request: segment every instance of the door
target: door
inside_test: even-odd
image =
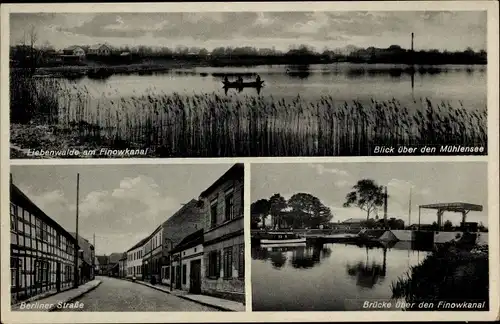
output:
[[[175,280],[176,284],[176,289],[181,289],[181,268],[178,264],[178,266],[176,266],[176,276]]]
[[[56,264],[56,288],[58,292],[60,291],[61,287],[61,265],[58,261]]]
[[[190,264],[190,288],[189,292],[195,294],[200,294],[201,292],[201,260],[192,260]]]

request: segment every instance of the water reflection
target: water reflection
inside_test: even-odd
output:
[[[306,64],[302,64],[304,65],[288,65],[286,69],[286,75],[292,78],[306,79],[310,76],[311,72],[310,69],[310,65]]]
[[[312,247],[305,247],[296,249],[293,253],[292,257],[291,264],[294,268],[301,269],[306,269],[311,268],[320,263],[321,248],[316,246]]]
[[[383,248],[383,260],[382,264],[378,263],[375,261],[369,262],[369,252],[371,248],[365,246],[366,254],[366,261],[364,262],[360,261],[354,264],[347,264],[346,266],[347,274],[352,277],[356,278],[356,285],[365,288],[373,288],[379,281],[383,281],[386,275],[387,248]],[[376,249],[377,251],[381,249]]]
[[[411,267],[421,262],[429,252],[414,251],[410,242],[366,244],[353,244],[331,243],[297,246],[266,247],[252,242],[252,275],[253,309],[259,311],[337,311],[346,310],[345,300],[373,299],[388,300],[392,295],[391,284],[404,276]]]

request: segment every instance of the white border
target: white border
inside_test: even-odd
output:
[[[191,164],[232,163],[241,162],[245,163],[245,228],[249,230],[250,163],[292,163],[303,162],[307,163],[386,162],[443,162],[488,161],[489,184],[488,189],[489,216],[490,242],[490,312],[301,312],[251,312],[251,281],[249,231],[245,231],[246,257],[246,277],[247,311],[239,313],[123,312],[88,312],[76,314],[59,312],[55,313],[32,312],[26,313],[10,311],[9,298],[2,298],[1,317],[2,322],[15,323],[71,323],[104,322],[234,322],[266,321],[271,322],[306,321],[397,321],[420,320],[438,321],[461,320],[493,320],[498,318],[499,310],[499,210],[499,185],[498,124],[499,116],[498,37],[499,33],[498,2],[494,1],[381,1],[377,2],[336,2],[222,3],[117,3],[95,4],[9,4],[1,6],[1,97],[1,162],[2,166],[0,176],[2,207],[1,227],[2,231],[2,256],[1,287],[8,297],[9,277],[7,269],[7,257],[9,253],[8,207],[9,149],[9,87],[8,83],[9,13],[14,12],[191,12],[207,11],[218,12],[251,11],[411,11],[434,10],[473,11],[484,10],[488,12],[488,67],[488,157],[473,156],[391,157],[276,158],[172,159],[142,159],[14,160],[11,165],[70,165],[91,164],[95,165],[110,164],[174,164],[187,163]]]

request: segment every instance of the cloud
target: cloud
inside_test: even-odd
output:
[[[334,168],[328,168],[321,164],[314,164],[310,163],[312,164],[308,164],[308,166],[315,169],[317,174],[321,175],[326,174],[333,174],[341,176],[349,176],[349,174],[347,171]]]

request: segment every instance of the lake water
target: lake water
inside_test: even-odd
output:
[[[180,70],[174,70],[164,73],[149,75],[114,75],[104,80],[96,80],[85,78],[76,81],[78,86],[85,86],[93,97],[127,97],[154,93],[165,93],[196,94],[215,93],[225,95],[222,85],[223,74],[230,74],[229,81],[235,80],[238,75],[242,74],[245,81],[255,80],[255,75],[259,74],[264,82],[264,86],[258,94],[257,89],[247,88],[240,92],[235,89],[229,89],[228,95],[255,95],[272,96],[276,98],[295,98],[299,94],[302,98],[316,100],[323,96],[332,96],[335,100],[340,102],[357,100],[363,102],[374,100],[390,100],[394,98],[402,102],[409,102],[423,98],[430,98],[435,102],[447,101],[458,106],[461,101],[465,107],[475,108],[486,108],[486,66],[440,66],[416,68],[414,74],[404,70],[408,67],[402,65],[337,63],[325,65],[290,66],[222,67],[202,67]]]
[[[406,242],[399,242],[389,249],[360,247],[356,245],[336,244],[325,244],[320,248],[306,247],[282,248],[270,250],[256,246],[252,247],[252,310],[257,311],[347,311],[362,310],[362,302],[367,301],[389,301],[392,295],[391,284],[405,275],[411,266],[416,265],[423,261],[428,252],[411,250]]]

